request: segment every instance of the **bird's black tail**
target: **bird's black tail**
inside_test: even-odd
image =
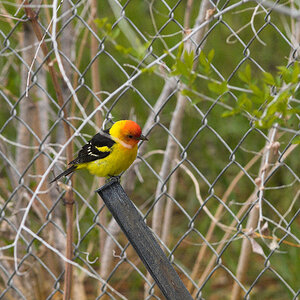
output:
[[[76,165],[72,165],[72,166],[60,174],[51,181],[50,184],[59,179],[63,176],[66,176],[74,172],[77,168],[77,166]]]

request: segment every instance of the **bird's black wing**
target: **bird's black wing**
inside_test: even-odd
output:
[[[90,162],[95,160],[102,159],[106,157],[111,153],[111,149],[112,147],[115,143],[109,136],[109,129],[107,130],[103,130],[104,134],[100,133],[98,133],[85,145],[82,148],[79,152],[78,157],[69,163],[69,164],[74,165]]]

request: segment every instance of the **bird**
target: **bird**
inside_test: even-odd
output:
[[[141,127],[135,122],[131,120],[120,120],[113,124],[111,128],[106,130],[102,130],[91,138],[89,142],[82,147],[78,154],[77,158],[69,162],[70,167],[66,170],[54,178],[50,183],[54,182],[61,178],[81,169],[86,169],[93,175],[100,177],[104,177],[108,179],[112,177],[119,177],[121,173],[128,169],[131,164],[133,163],[136,158],[138,149],[138,142],[141,140],[148,140],[142,133]]]

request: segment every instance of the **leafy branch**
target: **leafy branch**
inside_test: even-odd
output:
[[[213,97],[222,96],[222,101],[226,101],[229,90],[237,96],[236,104],[229,110],[224,111],[221,117],[227,117],[244,114],[246,113],[252,117],[257,128],[270,128],[276,123],[283,125],[294,115],[300,113],[300,106],[294,107],[290,105],[291,100],[299,98],[299,80],[300,68],[298,62],[294,62],[294,64],[288,67],[282,66],[277,67],[277,71],[275,75],[268,72],[263,72],[261,76],[254,75],[250,65],[248,64],[236,74],[242,83],[242,89],[233,91],[226,80],[220,82],[212,78],[213,71],[212,66],[212,61],[214,57],[214,51],[213,49],[206,55],[202,50],[197,58],[193,51],[189,52],[183,50],[183,45],[178,48],[174,64],[172,66],[170,76],[178,76],[179,80],[183,83],[185,88],[181,90],[181,93],[194,99],[198,99],[195,81],[200,74],[205,75],[209,82],[202,85],[204,90],[206,87],[208,91],[211,92]],[[194,61],[198,58],[199,64],[196,70],[193,69]],[[294,139],[294,143],[299,143],[300,139]],[[192,103],[200,102],[197,100]]]
[[[254,77],[250,65],[248,65],[242,70],[238,74],[239,79],[243,82],[245,88],[251,91],[249,94],[243,93],[239,93],[236,104],[233,110],[224,112],[223,116],[226,117],[240,114],[245,111],[255,118],[254,125],[260,128],[269,128],[276,123],[283,125],[290,117],[292,115],[300,112],[300,107],[293,108],[289,105],[290,99],[297,98],[299,92],[297,88],[298,88],[300,68],[298,62],[295,62],[294,65],[288,68],[283,66],[277,67],[277,72],[275,76],[268,72],[264,72],[261,78]]]

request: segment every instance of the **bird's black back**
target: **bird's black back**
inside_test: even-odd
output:
[[[108,156],[111,152],[112,151],[100,151],[95,147],[107,147],[111,150],[112,146],[116,143],[112,140],[109,135],[109,129],[103,131],[104,133],[103,135],[100,131],[100,133],[98,133],[85,145],[82,148],[79,152],[78,157],[69,163],[69,164],[73,165],[90,162],[95,160],[102,159]]]

